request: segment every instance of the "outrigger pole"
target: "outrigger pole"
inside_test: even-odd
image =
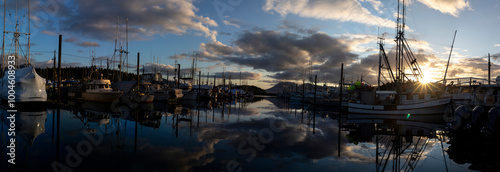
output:
[[[455,32],[453,40],[451,47],[449,56],[446,68],[444,77],[443,81],[443,85],[446,86],[446,80],[447,72],[449,65],[452,53],[454,43],[457,31],[456,29]]]

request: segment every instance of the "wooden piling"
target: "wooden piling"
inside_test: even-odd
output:
[[[137,82],[136,94],[137,93],[136,95],[139,96],[139,85],[140,83],[139,78],[140,80],[139,76],[139,72],[140,60],[140,52],[138,52],[137,55],[137,77],[136,75]]]
[[[58,90],[58,101],[60,104],[61,100],[61,74],[62,76],[61,67],[61,56],[62,52],[61,54],[62,48],[62,35],[59,35],[59,39],[58,54],[58,82],[57,86]]]

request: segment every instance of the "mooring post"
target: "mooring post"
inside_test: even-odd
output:
[[[55,82],[56,84],[56,50],[54,50],[54,56],[53,61],[54,59],[53,64],[53,68],[52,73],[53,71],[52,78],[52,83],[53,81],[52,86],[53,84],[52,93],[52,100],[55,100],[56,87]]]
[[[338,125],[338,157],[340,157],[341,149],[340,145],[341,133],[341,121],[342,113],[343,109],[342,108],[343,86],[344,82],[343,67],[343,62],[341,65],[341,73],[340,90],[339,107]],[[380,88],[380,85],[379,86]]]
[[[140,77],[139,79],[139,74],[140,58],[140,52],[138,52],[137,55],[137,77],[136,75],[137,83],[136,94],[138,97],[139,93],[139,83],[140,85],[139,81]]]
[[[315,134],[315,123],[316,107],[316,100],[317,96],[316,98],[317,94],[316,96],[317,86],[317,75],[315,75],[314,88],[314,99],[313,103],[314,101],[313,108],[313,134]]]
[[[58,54],[58,81],[57,85],[58,91],[58,103],[62,102],[61,101],[61,74],[62,76],[61,67],[61,59],[62,43],[62,35],[59,35],[59,39]]]

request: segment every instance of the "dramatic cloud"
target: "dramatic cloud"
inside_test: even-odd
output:
[[[372,15],[368,10],[361,5],[361,3],[355,0],[299,0],[295,1],[281,0],[267,0],[263,8],[265,11],[272,12],[276,12],[284,16],[288,14],[295,14],[304,17],[320,19],[325,20],[329,19],[333,20],[337,20],[343,22],[349,21],[368,25],[388,27],[394,27],[395,23],[387,19]],[[372,7],[379,7],[375,1],[367,1],[373,4],[376,4]]]
[[[200,46],[199,59],[199,60],[204,61],[211,62],[215,62],[221,60],[219,57],[223,56],[227,56],[232,54],[236,51],[232,48],[234,47],[229,46],[217,41],[218,42],[205,43],[201,43]]]
[[[455,17],[459,16],[460,11],[467,9],[471,9],[467,0],[417,0],[425,5],[430,8],[440,11],[440,12],[445,14],[449,14]]]
[[[218,72],[215,74],[217,78],[224,78],[238,80],[241,78],[243,80],[260,80],[262,75],[261,73],[247,72],[248,71],[242,72],[231,71],[227,71],[223,73],[222,72]]]
[[[349,47],[342,43],[342,41],[323,33],[317,33],[305,35],[300,35],[288,32],[282,32],[267,30],[260,30],[253,32],[246,32],[242,34],[233,42],[234,47],[228,46],[218,42],[214,43],[201,44],[200,49],[203,50],[200,57],[214,60],[218,60],[230,63],[275,73],[271,77],[276,79],[299,80],[304,79],[307,70],[313,70],[316,74],[338,72],[341,63],[352,63],[358,59],[358,55],[349,52]]]
[[[128,17],[129,35],[130,39],[146,39],[154,35],[163,35],[169,33],[182,35],[188,34],[192,31],[196,34],[202,34],[215,42],[217,32],[208,28],[211,26],[218,26],[214,20],[195,14],[199,10],[194,5],[192,0],[168,0],[160,1],[148,0],[144,1],[126,0],[112,0],[108,1],[92,0],[76,0],[69,6],[60,7],[72,11],[68,14],[64,15],[59,15],[61,18],[60,24],[61,30],[75,34],[80,34],[84,36],[90,36],[91,38],[103,40],[111,40],[115,38],[116,32],[117,17],[121,17],[119,21],[120,31],[124,36],[126,19]]]

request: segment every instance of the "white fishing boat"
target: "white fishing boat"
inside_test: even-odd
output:
[[[414,115],[429,115],[433,114],[440,115],[444,114],[450,102],[451,98],[442,96],[436,93],[437,91],[425,84],[418,82],[419,80],[424,78],[423,73],[418,64],[417,60],[411,51],[404,35],[404,30],[405,26],[404,15],[398,15],[397,23],[396,50],[396,66],[393,72],[383,46],[382,38],[379,44],[380,51],[379,56],[379,65],[378,92],[368,87],[363,87],[361,82],[351,86],[351,96],[348,106],[349,113],[362,114],[376,114],[409,116]],[[387,69],[387,73],[393,84],[387,84],[390,89],[382,91],[380,83],[380,76],[383,68]],[[404,11],[404,3],[402,8],[399,12]],[[410,77],[414,77],[415,80],[410,80]]]
[[[5,30],[6,26],[6,22],[4,22],[4,27],[2,47],[1,65],[0,70],[2,70],[3,76],[1,81],[1,99],[6,100],[14,99],[17,102],[47,102],[46,83],[46,79],[39,76],[30,62],[30,26],[29,5],[28,7],[28,32],[24,33],[19,31],[20,28],[19,21],[13,22],[12,21],[8,22],[16,23],[14,32]],[[13,45],[9,46],[14,48],[13,52],[9,49],[7,53],[5,49],[6,45],[5,42],[6,34],[12,34],[12,41]],[[27,52],[19,52],[21,45],[19,41],[21,36],[26,36],[28,41],[26,44],[26,48]],[[9,68],[10,70],[12,75],[9,75]],[[6,16],[4,16],[4,21],[6,21]],[[16,82],[11,85],[12,81]],[[22,57],[21,53],[25,53]]]
[[[111,84],[110,80],[100,79],[102,80],[93,80],[88,83],[84,83],[84,89],[82,93],[82,99],[86,101],[107,102],[112,102],[118,99],[119,99],[123,92],[118,90],[114,90],[111,88]]]
[[[37,74],[33,66],[29,66],[18,69],[15,69],[15,79],[14,89],[15,102],[47,102],[47,95],[45,85],[46,80]],[[9,92],[8,92],[10,84],[9,83],[9,78],[8,71],[6,71],[2,80],[2,89],[1,94],[3,100],[9,100]]]
[[[382,100],[379,99],[371,103],[367,103],[366,101],[353,102],[349,102],[348,107],[349,113],[362,114],[369,114],[392,115],[402,115],[406,116],[413,115],[433,115],[437,114],[442,115],[445,111],[450,102],[450,98],[431,98],[431,94],[427,94],[420,100],[418,95],[413,95],[410,101],[407,95],[400,94],[394,91],[378,91],[374,93],[378,96],[370,96],[374,98],[378,97],[384,99]],[[395,100],[394,96],[400,96],[401,100],[399,101]],[[365,98],[366,100],[370,98]]]

